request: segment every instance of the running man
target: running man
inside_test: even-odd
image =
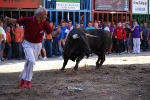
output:
[[[19,87],[22,88],[24,88],[24,84],[26,88],[31,88],[31,82],[33,75],[33,68],[35,64],[35,60],[37,59],[40,52],[42,45],[41,43],[42,41],[45,30],[48,34],[52,33],[50,34],[54,37],[57,36],[60,32],[60,28],[58,28],[58,30],[54,32],[52,32],[52,27],[50,27],[49,23],[45,20],[47,17],[48,12],[47,11],[44,7],[41,7],[37,9],[35,13],[35,16],[20,18],[22,19],[16,19],[5,17],[5,20],[8,22],[15,23],[19,23],[17,24],[25,26],[25,31],[24,33],[25,39],[22,44],[25,54],[27,60],[24,66],[24,69],[20,75],[20,83]]]

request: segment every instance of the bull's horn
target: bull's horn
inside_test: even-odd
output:
[[[75,34],[71,37],[74,39],[80,38],[81,37],[77,35],[79,34]]]
[[[87,36],[92,37],[96,37],[98,36],[87,34],[86,35]]]

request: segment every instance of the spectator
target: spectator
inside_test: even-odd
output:
[[[126,41],[124,42],[125,48],[125,52],[123,53],[130,53],[130,45],[131,33],[131,29],[129,28],[129,24],[127,22],[125,25],[125,28],[124,28],[126,32]]]
[[[142,39],[143,43],[143,47],[144,45],[143,51],[147,51],[148,47],[147,37],[148,37],[149,32],[149,28],[147,27],[147,23],[144,23],[144,26],[142,28],[142,33],[143,41]]]
[[[69,31],[65,25],[65,22],[63,20],[61,23],[61,33],[62,39],[61,37],[61,42],[63,45],[63,47],[67,38],[67,36],[69,33]]]
[[[140,38],[143,39],[142,34],[142,30],[138,24],[137,21],[134,21],[134,25],[131,29],[131,30],[133,33],[132,37],[133,35],[133,51],[134,55],[135,53],[140,54],[140,47],[141,41],[140,43]]]
[[[86,27],[86,30],[95,29],[92,25],[92,22],[88,22],[88,27]]]
[[[12,53],[12,47],[11,43],[12,41],[10,33],[10,27],[7,27],[6,30],[6,44],[7,54],[7,58],[5,59],[9,59],[7,60],[11,59]]]
[[[42,43],[42,48],[41,48],[42,53],[40,52],[40,54],[39,54],[39,59],[42,59],[42,60],[47,60],[47,56],[46,56],[46,50],[45,50],[45,32],[41,44]],[[42,56],[43,53],[43,56]],[[44,57],[43,57],[44,56]]]
[[[80,25],[81,30],[82,29],[84,29],[84,24],[82,22]]]
[[[96,21],[94,24],[94,28],[97,29],[99,29],[98,23]]]
[[[5,31],[6,33],[7,23],[5,21],[3,24],[3,28]]]
[[[76,24],[76,28],[80,28],[80,24]]]
[[[58,56],[58,53],[61,59],[62,53],[61,42],[60,44],[59,44],[60,40],[61,38],[61,34],[59,34],[55,37],[53,37],[53,51],[55,52],[53,52],[55,56]],[[58,26],[57,25],[54,31],[57,31]],[[60,45],[58,47],[58,44]]]
[[[2,41],[5,40],[4,37],[3,33],[2,35],[2,30],[0,28],[0,62],[2,58],[2,52],[3,54],[2,49],[3,51]]]
[[[123,54],[121,53],[122,51],[123,41],[127,40],[126,39],[126,31],[120,26],[122,26],[120,22],[119,21],[118,26],[114,31],[114,35],[116,40],[116,50],[118,51],[116,51],[118,55],[119,55]]]
[[[65,26],[68,27],[68,23],[66,22],[65,21]],[[61,20],[61,22],[62,22],[62,21]],[[64,22],[64,21],[63,20],[63,22]]]
[[[110,31],[110,35],[112,39],[113,33],[113,27],[111,27],[111,23],[109,21],[107,25]],[[112,50],[113,41],[112,44],[109,50],[108,51],[109,56],[111,53],[111,48]]]
[[[112,48],[115,53],[116,51],[116,40],[114,34],[113,33],[112,40],[113,42],[113,47]],[[116,25],[114,24],[112,24],[113,32],[114,33],[115,29],[116,29]]]
[[[16,46],[15,44],[16,48],[17,56],[17,60],[21,60],[23,57],[23,50],[22,43],[24,39],[23,29],[20,27],[18,23],[16,24],[15,35],[15,42]]]
[[[150,32],[147,39],[148,41],[148,46],[149,46],[148,50],[150,53]]]
[[[68,33],[72,30],[73,28],[72,21],[68,21],[68,27],[66,28],[70,31]],[[67,35],[66,33],[66,37],[65,42],[68,36],[68,34]]]
[[[4,37],[4,39],[2,39],[1,44],[1,50],[2,56],[0,60],[2,60],[3,62],[4,58],[3,57],[5,45],[6,39],[6,34],[3,28],[3,23],[4,22],[0,21],[0,30],[2,33]]]
[[[51,34],[47,34],[46,32],[46,43],[45,41],[46,45],[46,52],[47,58],[52,58],[53,54],[52,53],[52,48],[53,50],[52,45],[53,40]],[[53,22],[50,22],[50,26],[53,27]]]
[[[109,26],[108,28],[106,23],[105,22],[102,26],[102,30],[103,29],[110,32]]]
[[[101,21],[98,21],[98,25],[100,29],[102,28],[102,24]]]
[[[125,23],[122,23],[122,28],[125,28]]]
[[[63,20],[61,23],[61,34],[60,32],[61,36],[60,34],[61,38],[59,42],[59,49],[62,53],[63,48],[65,44],[66,38],[67,40],[67,36],[69,33],[69,31],[65,25],[65,22]],[[60,57],[61,59],[62,54]]]
[[[68,21],[68,26],[67,28],[70,32],[73,28],[72,21]]]
[[[11,31],[13,34],[11,34],[12,40],[12,51],[15,56],[17,55],[16,47],[15,36],[15,29],[16,27],[14,23],[12,23],[11,27],[10,25]]]

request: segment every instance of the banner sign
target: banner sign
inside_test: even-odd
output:
[[[80,10],[80,0],[56,0],[56,10]]]
[[[132,13],[135,14],[148,14],[148,0],[132,0]]]
[[[37,0],[0,0],[0,8],[38,8]]]
[[[95,0],[95,10],[107,10],[120,11],[129,11],[129,0]]]

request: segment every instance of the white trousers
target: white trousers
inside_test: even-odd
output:
[[[133,52],[136,53],[140,53],[140,45],[141,43],[140,38],[133,38]]]
[[[32,80],[33,72],[33,68],[35,64],[35,60],[37,59],[39,54],[42,47],[42,44],[40,43],[31,43],[25,40],[24,40],[22,44],[26,58],[27,60],[24,66],[24,69],[20,75],[20,78],[24,79],[22,80],[31,81]]]

